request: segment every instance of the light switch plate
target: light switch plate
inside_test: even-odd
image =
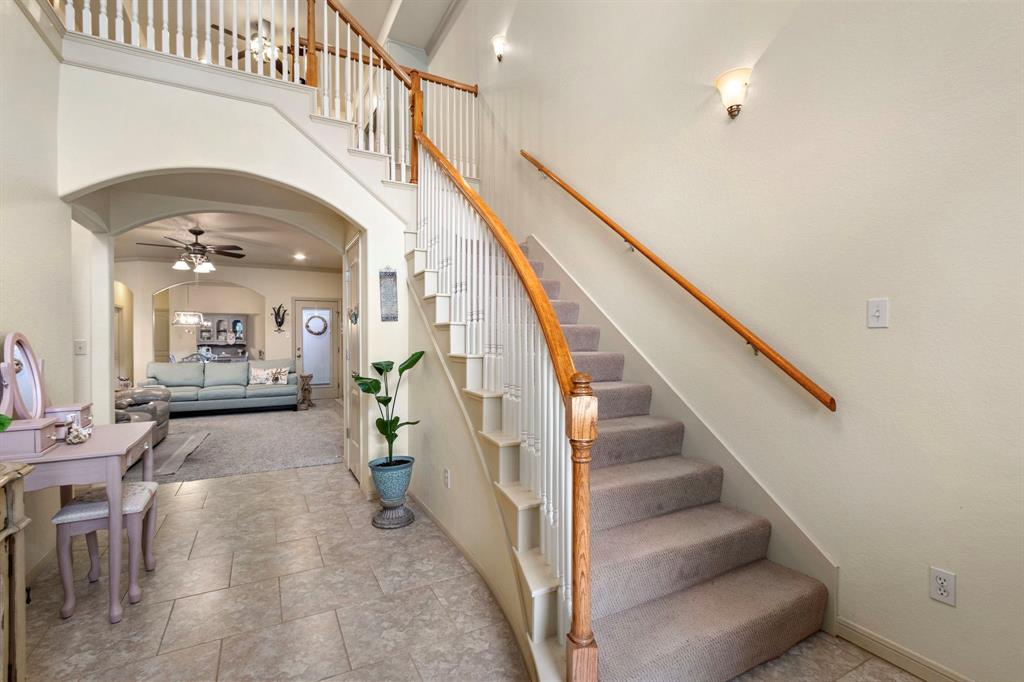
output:
[[[73,342],[73,354],[76,356],[82,356],[87,355],[87,341],[84,339],[75,339]]]
[[[889,328],[889,298],[873,298],[867,300],[867,328]]]

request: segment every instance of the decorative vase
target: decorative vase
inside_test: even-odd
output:
[[[412,523],[415,517],[413,511],[405,506],[406,493],[410,484],[414,458],[410,456],[394,456],[392,464],[388,465],[387,456],[369,461],[369,465],[374,483],[378,491],[382,508],[372,519],[372,526],[383,529],[393,529],[403,527]]]

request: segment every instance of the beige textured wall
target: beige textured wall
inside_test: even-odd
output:
[[[1023,666],[1024,601],[1017,586],[1024,571],[1024,507],[1021,456],[1024,384],[1022,260],[1022,5],[1018,3],[874,3],[646,2],[556,3],[471,0],[431,64],[429,71],[480,84],[483,195],[520,238],[534,232],[747,468],[840,566],[839,617],[974,680],[1018,680]],[[839,412],[831,415],[680,290],[517,156],[522,147],[539,157],[838,397]],[[738,66],[754,66],[750,95],[739,119],[730,122],[711,83],[720,72]],[[958,572],[958,605],[953,609],[928,598],[929,564]],[[891,298],[891,328],[866,329],[866,298]],[[501,65],[493,58],[489,37],[504,31],[510,46]]]
[[[73,400],[73,386],[70,282],[70,209],[56,196],[57,148],[56,131],[59,65],[15,3],[0,2],[0,331],[21,331],[27,335],[37,355],[44,360],[46,389],[55,404]],[[29,571],[54,545],[54,531],[49,519],[58,506],[58,493],[54,489],[26,495],[26,512],[33,522],[27,529]]]

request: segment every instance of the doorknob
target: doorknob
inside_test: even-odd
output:
[[[299,359],[302,357],[302,348],[297,346],[296,351],[296,358]]]

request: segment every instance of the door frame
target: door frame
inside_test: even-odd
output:
[[[343,305],[343,300],[339,298],[293,296],[291,300],[293,329],[292,359],[298,372],[297,348],[301,339],[301,318],[297,301],[304,301],[329,304],[333,306],[335,331],[335,340],[337,344],[334,352],[333,373],[333,380],[340,399],[342,387],[341,375],[343,371],[343,356],[342,352],[344,332],[341,322],[341,312]],[[327,398],[332,401],[335,398]]]
[[[358,373],[365,363],[366,346],[362,314],[365,309],[366,277],[364,269],[363,244],[362,234],[358,234],[346,244],[343,254],[344,305],[346,330],[348,325],[348,311],[355,307],[359,312],[356,338],[352,339],[353,334],[346,334],[344,342],[344,393],[345,443],[346,465],[362,486],[366,483],[364,474],[367,469],[365,453],[367,445],[365,430],[363,424],[361,394],[356,394],[356,401],[352,400],[350,387],[347,380],[354,373]],[[353,261],[359,264],[358,298],[354,300],[351,292],[352,278],[350,266]],[[352,422],[352,410],[360,417],[354,420],[359,433],[355,434],[358,445],[358,452],[353,452],[350,430]],[[358,353],[360,357],[350,357],[350,342],[354,340],[358,342]]]

